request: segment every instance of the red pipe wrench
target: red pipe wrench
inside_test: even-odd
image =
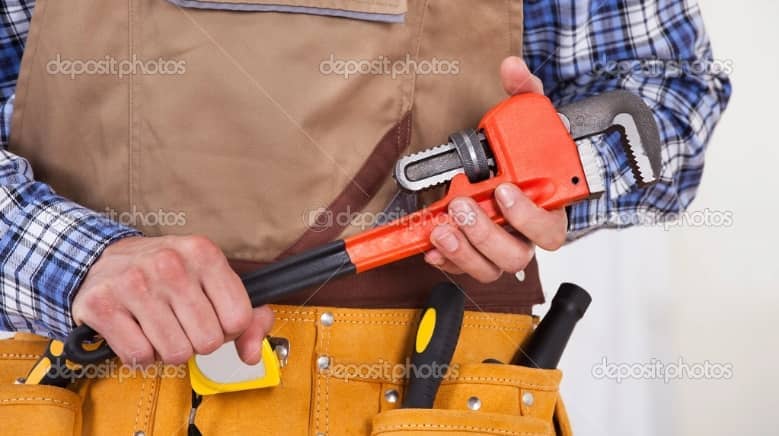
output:
[[[641,187],[655,182],[659,176],[661,145],[657,126],[650,110],[639,97],[625,91],[616,91],[585,99],[556,110],[545,95],[523,94],[508,98],[489,111],[476,129],[469,129],[452,135],[448,143],[401,159],[397,163],[395,177],[404,189],[418,190],[441,183],[452,182],[445,197],[426,208],[392,222],[343,240],[336,241],[274,263],[241,277],[255,307],[275,301],[311,286],[320,285],[338,276],[359,273],[431,250],[430,235],[435,226],[453,219],[447,215],[448,204],[456,197],[472,197],[494,222],[502,225],[505,221],[494,199],[494,191],[501,183],[514,183],[540,207],[555,209],[602,193],[605,185],[596,151],[589,145],[576,146],[576,140],[612,130],[619,131],[636,180]],[[73,332],[66,343],[65,352],[70,360],[85,364],[101,361],[113,355],[106,344],[96,349],[84,349],[85,342],[94,339],[96,333],[87,326],[81,326]]]

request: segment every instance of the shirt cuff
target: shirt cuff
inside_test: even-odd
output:
[[[0,254],[2,258],[2,277],[0,293],[3,299],[2,321],[3,327],[16,331],[29,331],[41,335],[56,338],[64,338],[75,327],[71,312],[72,301],[88,270],[108,245],[124,237],[140,235],[137,230],[119,224],[97,213],[56,195],[39,202],[29,203],[20,208],[12,208],[4,218],[7,227],[0,241]]]

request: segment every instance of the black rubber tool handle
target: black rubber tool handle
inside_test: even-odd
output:
[[[521,347],[511,364],[529,367],[551,369],[556,368],[574,328],[577,323],[585,313],[591,302],[591,297],[585,290],[578,286],[570,283],[562,283],[552,301],[550,309],[538,325],[532,334]]]
[[[432,291],[427,305],[423,311],[417,328],[411,365],[409,369],[409,380],[402,407],[407,408],[432,408],[439,387],[450,365],[459,338],[464,312],[464,295],[456,285],[449,283],[444,283],[436,286]]]
[[[322,285],[334,278],[356,273],[356,268],[349,257],[342,239],[284,259],[250,273],[242,277],[243,282],[249,294],[253,307],[257,307],[274,302],[308,287],[318,285]]]
[[[349,257],[343,240],[339,240],[274,263],[243,276],[242,281],[247,290],[253,307],[257,307],[274,302],[308,287],[323,284],[334,278],[355,273],[356,269]],[[105,340],[98,344],[93,343],[100,338],[92,328],[84,324],[73,330],[65,342],[65,354],[69,360],[82,364],[96,364],[115,356]]]

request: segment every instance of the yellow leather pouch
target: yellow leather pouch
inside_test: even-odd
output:
[[[13,384],[17,378],[26,374],[40,355],[47,343],[45,339],[29,335],[19,334],[15,338],[1,341],[0,354],[0,433],[7,435],[64,436],[82,435],[81,397],[70,390],[57,387]]]
[[[463,327],[451,366],[437,394],[433,410],[399,410],[405,388],[407,367],[419,314],[418,310],[363,309],[275,306],[276,323],[270,336],[289,339],[290,347],[289,362],[281,371],[281,383],[275,387],[207,396],[191,416],[191,387],[187,366],[157,366],[135,371],[119,366],[108,366],[103,373],[90,374],[67,389],[43,386],[13,385],[13,381],[27,373],[46,346],[46,339],[19,333],[14,339],[0,340],[0,431],[2,435],[109,435],[186,436],[190,417],[205,436],[236,435],[347,435],[440,433],[445,434],[498,434],[502,435],[571,434],[567,416],[557,393],[562,374],[559,370],[543,370],[500,364],[479,363],[488,357],[507,362],[534,325],[531,316],[491,313],[465,312]]]
[[[558,387],[563,373],[557,370],[546,370],[499,364],[465,364],[452,367],[448,378],[442,383],[433,409],[396,409],[390,406],[373,419],[372,435],[418,435],[436,433],[451,435],[480,434],[493,435],[572,435],[565,409],[559,400]],[[393,386],[389,389],[402,390],[402,386]]]

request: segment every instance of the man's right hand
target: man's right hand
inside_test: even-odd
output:
[[[239,277],[234,273],[220,249],[205,237],[131,237],[120,240],[108,246],[90,269],[77,293],[72,306],[73,317],[77,324],[86,323],[101,335],[124,363],[147,365],[158,359],[170,364],[183,364],[194,354],[209,354],[227,341],[235,339],[239,354],[244,362],[251,364],[259,362],[261,355],[261,342],[273,324],[273,314],[266,306],[252,310],[248,295]]]

